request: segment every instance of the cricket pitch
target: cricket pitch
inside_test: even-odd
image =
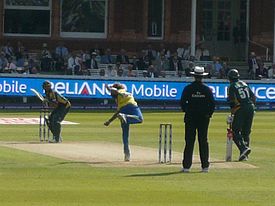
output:
[[[182,157],[182,153],[176,152],[172,153],[172,163],[160,164],[158,162],[158,150],[156,149],[138,146],[130,145],[131,151],[131,162],[124,162],[123,159],[122,144],[106,142],[64,142],[59,144],[55,144],[35,142],[0,142],[0,146],[31,152],[71,161],[79,162],[83,162],[91,165],[97,167],[176,167],[181,168]],[[237,162],[239,161],[225,162],[224,160],[212,159],[211,157],[211,168],[226,168],[230,169],[237,168],[251,169],[257,167],[246,162]],[[200,168],[200,163],[198,155],[194,155],[192,168]]]

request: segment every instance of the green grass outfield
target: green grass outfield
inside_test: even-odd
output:
[[[181,167],[125,167],[108,168],[92,166],[85,163],[68,161],[51,157],[4,147],[0,147],[0,206],[8,205],[25,206],[35,205],[39,206],[50,205],[80,205],[137,205],[141,206],[148,205],[198,205],[209,205],[213,206],[230,205],[275,205],[275,112],[257,112],[253,126],[251,146],[252,150],[248,163],[258,167],[254,169],[222,168],[212,168],[208,174],[199,173],[199,169],[194,168],[190,174],[180,173]],[[81,123],[77,125],[63,125],[63,132],[64,141],[100,141],[121,142],[121,131],[118,121],[114,122],[109,128],[104,127],[103,122],[112,114],[107,112],[89,113],[70,112],[65,120]],[[173,122],[173,150],[180,152],[184,149],[184,136],[183,113],[158,113],[144,112],[144,124],[131,126],[131,145],[157,148],[158,128],[160,122]],[[215,113],[211,121],[209,131],[210,153],[213,158],[223,160],[225,155],[226,113]],[[0,141],[37,141],[38,129],[37,125],[0,125]],[[1,112],[0,117],[37,117],[37,113],[23,112],[17,112],[9,113]],[[237,159],[238,153],[234,145],[234,158]],[[198,149],[196,144],[195,155]]]

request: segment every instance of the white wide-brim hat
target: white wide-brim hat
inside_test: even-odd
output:
[[[204,72],[204,67],[195,66],[194,71],[189,73],[195,76],[205,76],[209,74]]]

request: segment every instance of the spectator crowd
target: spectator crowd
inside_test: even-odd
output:
[[[101,49],[94,48],[89,50],[71,51],[67,48],[63,42],[59,42],[53,50],[49,49],[47,44],[43,43],[40,49],[35,52],[29,52],[19,40],[14,48],[9,42],[1,47],[0,56],[0,73],[12,73],[31,74],[44,73],[49,74],[80,75],[94,75],[108,77],[130,77],[163,78],[167,76],[172,76],[176,77],[189,76],[196,64],[203,64],[207,73],[209,73],[208,78],[214,78],[225,79],[230,68],[226,59],[215,56],[211,56],[209,51],[205,46],[201,45],[197,46],[195,56],[190,56],[190,47],[183,47],[173,51],[161,44],[158,50],[154,49],[150,44],[139,52],[135,53],[130,53],[122,48],[118,53],[113,52],[111,48]],[[248,75],[250,79],[272,78],[275,77],[275,65],[266,67],[261,58],[256,56],[252,51],[248,63]]]

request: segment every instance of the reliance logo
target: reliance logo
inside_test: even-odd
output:
[[[141,99],[176,100],[180,99],[181,94],[182,90],[185,85],[183,82],[174,82],[172,83],[168,82],[134,81],[122,81],[124,82],[128,92],[133,94],[136,98]],[[105,87],[105,83],[113,83],[113,81],[104,81],[99,80],[95,81],[85,80],[69,80],[53,79],[51,83],[54,90],[69,97],[84,98],[110,98],[110,93]],[[17,96],[33,96],[33,94],[30,90],[30,88],[41,90],[42,81],[34,78],[10,78],[0,77],[0,95]],[[255,94],[257,98],[257,101],[275,101],[275,86],[271,83],[267,84],[261,83],[263,84],[250,84],[252,90]],[[214,95],[216,100],[221,101],[225,101],[227,97],[227,84],[218,83],[208,84]]]
[[[87,82],[80,83],[78,82],[71,83],[67,82],[58,82],[53,85],[54,90],[55,90],[61,94],[74,95],[83,95],[92,96],[98,93],[98,94],[105,95],[107,91],[103,83],[99,87],[96,83],[92,83],[91,85]]]
[[[94,83],[96,82],[88,84],[90,83],[86,81],[84,82],[57,82],[52,85],[54,90],[55,90],[61,94],[76,96],[91,96],[100,98],[101,97],[105,95],[110,95],[109,91],[105,88],[105,84],[104,82]],[[176,88],[172,88],[167,84],[159,84],[149,85],[151,86],[144,84],[135,85],[133,82],[132,84],[128,84],[128,89],[126,84],[127,91],[131,93],[135,96],[151,98],[175,98],[177,95],[178,91]]]

